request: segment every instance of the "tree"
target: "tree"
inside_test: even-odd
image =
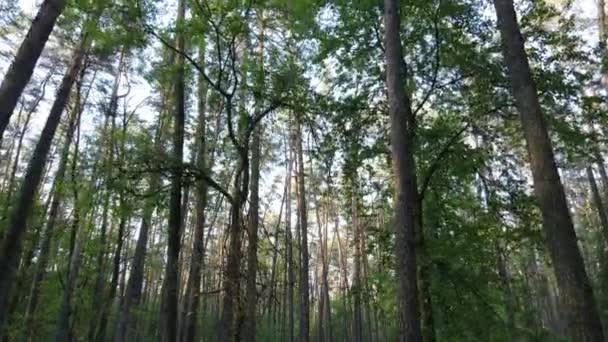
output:
[[[530,159],[535,191],[543,218],[543,226],[552,260],[560,292],[560,300],[567,323],[567,333],[570,338],[582,341],[603,341],[602,327],[592,290],[577,243],[577,238],[574,229],[566,198],[555,161],[553,150],[533,79],[524,46],[524,40],[520,31],[512,0],[495,0],[494,4],[498,20],[498,26],[500,31],[504,57],[513,93],[519,113]]]
[[[0,283],[0,327],[7,315],[8,300],[18,265],[22,242],[36,193],[41,180],[43,171],[54,135],[67,102],[70,92],[82,65],[89,42],[85,33],[74,53],[71,63],[64,76],[58,90],[45,125],[30,161],[19,192],[19,199],[16,206],[11,211],[9,227],[2,243],[2,251],[0,255],[0,268],[1,272]]]
[[[397,1],[391,0],[385,0],[384,5],[385,37],[385,52],[386,80],[389,106],[390,122],[391,149],[395,187],[395,243],[396,271],[398,275],[397,303],[398,317],[398,341],[421,341],[418,301],[416,253],[415,249],[416,199],[417,191],[414,160],[412,148],[412,136],[414,119],[409,99],[403,88],[404,80],[403,74],[404,70],[400,33],[400,19]]]
[[[2,140],[2,136],[9,122],[11,116],[21,94],[30,79],[37,61],[54,27],[56,21],[66,6],[67,1],[63,0],[45,0],[42,4],[36,16],[32,22],[31,26],[22,43],[0,86],[0,129],[0,143]]]
[[[172,342],[178,339],[178,328],[177,324],[178,314],[178,294],[179,290],[178,263],[180,247],[180,236],[182,221],[182,171],[184,136],[185,112],[185,63],[182,53],[185,48],[185,37],[179,31],[176,36],[176,47],[177,51],[175,55],[176,73],[173,86],[175,110],[173,126],[173,154],[174,158],[171,182],[170,205],[168,228],[167,262],[165,268],[165,279],[163,289],[163,297],[161,313],[163,326],[162,335],[163,341]],[[185,20],[186,6],[186,1],[182,0],[178,3],[176,25],[179,29]]]

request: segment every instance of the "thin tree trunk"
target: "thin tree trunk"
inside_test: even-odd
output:
[[[506,333],[509,337],[511,341],[519,341],[515,323],[515,302],[510,282],[505,255],[503,249],[497,244],[495,249],[497,254],[497,267],[503,293],[506,315]]]
[[[424,342],[435,342],[435,328],[430,283],[432,267],[433,266],[427,249],[424,228],[423,204],[419,195],[416,211],[416,249],[418,260],[418,285],[421,298],[422,337]]]
[[[256,280],[258,259],[257,255],[258,249],[259,204],[260,153],[261,126],[259,123],[254,129],[252,138],[251,147],[250,178],[250,200],[247,220],[248,237],[247,256],[247,271],[245,301],[245,318],[242,339],[253,342],[256,340],[257,288]],[[259,75],[255,85],[260,89],[264,88],[263,68],[264,56],[264,20],[262,12],[259,19],[260,23],[260,32],[258,38],[258,47],[257,56],[260,66]],[[257,112],[261,109],[263,100],[256,96],[255,100],[256,104]]]
[[[361,237],[362,239],[361,229],[358,217],[358,204],[354,192],[351,196],[352,216],[352,226],[354,238],[354,263],[353,286],[352,292],[353,296],[353,342],[363,342],[362,326],[363,326],[362,320],[361,303],[362,305],[361,294],[362,290],[361,271]]]
[[[115,121],[118,102],[118,91],[120,84],[121,75],[125,59],[125,52],[123,48],[120,56],[117,71],[114,81],[108,107],[106,113],[104,129],[102,138],[106,142],[102,144],[105,156],[104,160],[105,184],[103,206],[102,222],[99,239],[100,243],[98,252],[96,258],[96,264],[97,271],[92,302],[92,310],[96,310],[101,307],[102,309],[101,317],[94,315],[90,322],[88,334],[89,341],[96,341],[96,334],[100,331],[98,325],[104,317],[103,309],[104,288],[106,249],[107,241],[107,230],[109,223],[110,200],[113,188],[113,176],[115,148],[114,143]],[[108,120],[111,120],[111,125],[109,133],[106,129]],[[122,249],[122,240],[120,243]]]
[[[174,92],[175,110],[173,140],[173,167],[171,183],[169,210],[167,259],[165,274],[165,279],[163,289],[163,299],[161,307],[161,314],[162,338],[163,342],[172,342],[178,339],[177,322],[178,317],[179,267],[180,235],[182,219],[182,209],[181,205],[182,193],[182,171],[184,136],[185,112],[185,71],[184,58],[182,54],[176,52],[175,57],[176,73],[174,81]],[[179,0],[178,5],[176,22],[179,29],[185,18],[186,4],[184,0]],[[176,36],[176,49],[181,52],[185,47],[185,38],[183,32],[178,32]]]
[[[598,23],[599,41],[599,45],[601,52],[601,66],[600,70],[602,74],[602,83],[604,87],[608,86],[608,54],[606,49],[607,47],[608,30],[606,18],[605,0],[598,0],[597,3]]]
[[[0,257],[0,327],[2,327],[7,315],[7,306],[10,293],[19,260],[22,242],[36,193],[38,189],[54,135],[69,97],[71,90],[82,64],[85,54],[87,38],[83,37],[80,45],[75,52],[70,65],[59,87],[48,117],[30,161],[21,186],[19,200],[11,211],[9,227],[2,245]]]
[[[400,34],[399,0],[384,0],[385,42],[386,80],[388,94],[392,159],[393,163],[393,174],[395,185],[395,248],[397,281],[397,313],[398,341],[418,342],[422,340],[418,302],[415,224],[416,225],[417,192],[413,146],[414,118],[409,97],[404,88],[406,77],[403,65],[403,57]]]
[[[608,246],[608,218],[604,209],[605,208],[602,201],[592,168],[589,165],[586,170],[592,194],[594,204],[596,208],[600,221],[601,229],[601,233],[604,239],[604,244]]]
[[[229,245],[224,277],[222,286],[225,292],[223,300],[219,338],[221,342],[236,341],[240,340],[241,329],[239,322],[241,317],[240,282],[240,273],[242,234],[242,209],[246,192],[240,187],[246,187],[247,181],[241,179],[246,179],[248,174],[247,170],[248,166],[247,156],[241,155],[239,159],[236,173],[234,181],[232,197],[235,202],[231,204],[230,213],[229,236]]]
[[[66,275],[55,331],[55,342],[70,341],[70,331],[69,322],[71,314],[71,303],[73,291],[76,285],[76,280],[78,276],[80,266],[81,250],[81,232],[79,228],[81,221],[81,209],[79,205],[79,188],[77,183],[78,175],[77,167],[79,155],[80,141],[80,131],[79,127],[78,130],[73,157],[73,161],[71,171],[73,200],[76,204],[74,208],[73,220],[71,227],[71,238],[68,259],[67,275]]]
[[[24,139],[32,116],[37,109],[40,102],[43,100],[46,93],[46,86],[55,70],[51,70],[41,84],[41,92],[27,112],[23,125],[18,135],[18,139],[15,154],[14,161],[13,161],[9,177],[7,181],[7,188],[4,208],[2,221],[8,219],[9,207],[12,202],[13,188],[15,178],[20,159]],[[0,237],[3,237],[4,229],[0,233]]]
[[[298,203],[299,223],[301,235],[300,252],[300,260],[301,260],[299,281],[300,301],[299,319],[300,323],[299,328],[299,342],[308,342],[310,326],[309,315],[309,264],[307,218],[307,208],[304,175],[303,154],[302,143],[301,114],[296,117],[296,148],[298,172]]]
[[[116,245],[113,258],[112,269],[112,274],[107,295],[105,301],[101,303],[102,309],[101,316],[98,329],[96,333],[96,341],[101,342],[105,341],[107,325],[108,325],[108,316],[113,302],[115,298],[119,280],[122,248],[123,246],[125,229],[128,222],[128,218],[127,214],[121,212],[125,210],[124,194],[120,193],[120,202],[119,207],[121,211],[118,233],[116,239]]]
[[[524,40],[520,31],[512,0],[494,0],[502,42],[505,60],[513,92],[519,112],[530,159],[535,191],[543,218],[543,225],[559,288],[561,302],[567,325],[567,335],[575,341],[603,341],[603,331],[592,289],[577,242],[576,235],[555,160],[551,143],[533,79],[524,46]]]
[[[23,41],[0,86],[0,145],[2,140],[2,136],[9,122],[14,109],[23,91],[30,79],[38,59],[54,27],[56,20],[64,9],[67,2],[66,0],[45,0],[42,4],[28,31]]]
[[[277,308],[276,310],[276,304],[278,300],[277,291],[277,266],[279,245],[279,241],[278,239],[283,216],[283,211],[285,203],[286,198],[287,188],[289,180],[286,178],[279,211],[279,215],[277,223],[275,230],[273,234],[274,238],[274,245],[271,264],[270,283],[269,298],[266,306],[269,314],[272,319],[273,328],[275,328]]]
[[[58,315],[55,337],[55,342],[63,342],[71,340],[70,327],[70,319],[72,312],[72,298],[80,268],[81,260],[81,249],[82,239],[81,232],[78,228],[79,224],[79,219],[74,217],[73,229],[78,230],[73,252],[70,259],[65,286],[60,304],[60,309]]]
[[[288,342],[294,342],[295,339],[294,314],[295,309],[294,304],[294,296],[295,276],[293,266],[293,249],[291,221],[291,212],[292,176],[293,154],[290,147],[292,142],[292,136],[290,132],[286,148],[287,169],[286,180],[287,184],[286,203],[285,229],[286,257],[287,285],[287,309],[286,307],[288,318]]]
[[[54,193],[51,202],[47,220],[43,232],[43,236],[37,261],[36,269],[33,278],[23,323],[24,329],[23,340],[31,340],[35,331],[34,322],[34,317],[38,302],[38,299],[41,283],[45,276],[49,257],[50,247],[54,233],[54,228],[63,198],[63,186],[69,154],[76,127],[80,121],[81,110],[80,101],[80,83],[74,100],[74,109],[72,113],[67,127],[65,140],[63,146],[58,167],[52,188]]]
[[[99,327],[96,333],[96,340],[99,342],[105,341],[108,317],[112,304],[115,299],[120,275],[121,256],[123,248],[125,229],[129,222],[129,217],[130,213],[126,212],[126,202],[124,190],[120,187],[118,191],[119,203],[118,207],[120,220],[113,259],[112,270],[112,275],[108,292],[105,302],[101,303],[102,309]],[[123,165],[125,154],[125,148],[127,129],[127,124],[128,120],[125,113],[123,120],[121,142],[119,150],[119,165]],[[125,56],[125,49],[121,53],[118,69],[119,76],[124,66]],[[114,100],[114,107],[109,109],[116,115],[117,96],[113,96]],[[115,85],[116,95],[118,90],[118,80]]]
[[[205,247],[206,243],[205,234],[205,224],[206,220],[205,211],[207,204],[207,190],[208,186],[205,180],[201,179],[196,182],[196,221],[192,249],[193,250],[190,265],[187,287],[186,304],[182,342],[192,342],[196,340],[196,325],[201,299],[201,295],[200,290],[201,286],[202,274],[204,267]],[[208,172],[212,166],[207,167],[207,152],[206,135],[207,117],[206,110],[207,84],[203,77],[199,75],[198,82],[198,107],[199,115],[197,135],[198,142],[197,161],[197,168],[202,171]],[[204,57],[205,49],[204,43],[199,50],[199,65],[204,66],[205,61]],[[209,164],[213,164],[210,160]]]
[[[128,341],[131,334],[130,329],[132,329],[133,323],[131,308],[140,304],[142,296],[142,290],[144,279],[144,267],[150,233],[150,228],[152,225],[152,219],[153,213],[156,207],[156,200],[150,195],[144,204],[141,224],[136,244],[131,268],[126,287],[125,293],[121,301],[118,323],[113,341],[120,342]],[[154,140],[154,151],[159,155],[163,154],[162,146],[164,123],[162,111],[167,107],[168,98],[164,96],[161,102],[161,114],[159,115],[158,126]],[[148,193],[156,192],[160,185],[160,175],[156,173],[150,176],[148,187]]]

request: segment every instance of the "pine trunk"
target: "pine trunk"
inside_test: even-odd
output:
[[[556,276],[560,294],[561,308],[567,323],[566,333],[572,339],[578,341],[603,341],[603,331],[592,289],[577,242],[576,236],[564,191],[555,161],[551,143],[524,47],[524,40],[521,34],[514,7],[513,0],[494,0],[503,47],[503,52],[514,97],[519,111],[530,160],[535,192],[543,218],[543,226]]]
[[[390,118],[390,125],[391,147],[395,188],[395,248],[397,281],[397,313],[398,341],[417,342],[422,340],[418,302],[416,247],[416,239],[415,235],[417,196],[415,165],[412,136],[414,128],[409,124],[414,122],[409,95],[405,93],[404,85],[406,80],[400,34],[399,0],[384,0],[385,43],[386,81],[387,87]]]
[[[176,49],[179,51],[175,56],[176,73],[174,81],[174,98],[175,110],[173,140],[173,156],[169,210],[167,260],[166,264],[161,311],[162,342],[174,342],[178,339],[177,322],[178,318],[179,266],[180,236],[182,221],[182,171],[184,136],[185,112],[185,72],[184,57],[179,53],[185,49],[185,38],[183,32],[177,32],[176,39]],[[177,23],[178,31],[185,18],[186,5],[184,0],[178,1]]]
[[[36,64],[53,29],[57,19],[66,6],[67,0],[45,0],[41,5],[39,10],[31,25],[29,30],[5,76],[0,87],[0,142],[1,144],[3,134],[9,122],[14,109],[23,91],[30,79]]]
[[[0,327],[2,327],[7,315],[7,305],[21,251],[21,247],[27,224],[48,156],[54,135],[66,105],[72,88],[84,59],[87,40],[86,36],[74,53],[71,63],[58,88],[55,100],[51,108],[46,122],[27,168],[21,187],[18,201],[11,211],[9,227],[2,244],[0,259]]]
[[[56,172],[54,182],[52,187],[53,191],[52,199],[48,213],[48,217],[43,230],[43,239],[40,245],[40,250],[37,259],[37,263],[31,286],[23,324],[24,328],[24,340],[31,340],[36,329],[34,325],[35,321],[34,317],[37,306],[41,283],[45,276],[49,257],[51,242],[55,233],[54,229],[63,199],[63,186],[70,149],[73,139],[76,126],[80,120],[80,89],[77,89],[74,104],[74,108],[69,121],[57,171]]]
[[[245,318],[242,338],[246,341],[254,342],[256,338],[257,292],[257,274],[258,258],[257,254],[258,250],[259,205],[260,159],[260,154],[261,124],[258,123],[254,129],[251,144],[250,181],[250,200],[247,221],[248,236],[247,257],[247,271],[245,295]],[[257,57],[262,67],[264,60],[264,35],[263,12],[259,19],[261,24],[258,40]],[[263,89],[264,84],[263,73],[263,67],[260,68],[260,73],[256,81],[256,85],[259,89]],[[262,106],[262,99],[255,97],[257,113]]]
[[[300,243],[300,259],[301,263],[300,268],[299,286],[300,296],[299,323],[299,342],[309,342],[309,336],[310,325],[309,314],[309,265],[308,240],[308,229],[306,195],[304,175],[303,153],[302,142],[302,115],[298,115],[296,119],[296,144],[298,184],[298,206],[300,233],[301,242]]]
[[[187,285],[186,304],[182,342],[192,342],[196,340],[196,330],[197,320],[201,299],[201,283],[204,264],[206,239],[205,238],[205,224],[206,220],[205,209],[207,206],[207,182],[201,178],[196,184],[196,221],[192,249],[192,254]],[[207,167],[207,152],[206,135],[207,117],[206,110],[207,84],[203,77],[199,75],[198,84],[198,107],[199,114],[197,136],[198,141],[197,162],[197,168],[201,171],[208,172],[213,166]],[[203,44],[199,52],[200,55],[199,60],[200,65],[204,67],[204,57],[205,49]],[[208,164],[212,164],[211,160]]]

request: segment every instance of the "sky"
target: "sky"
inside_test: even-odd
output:
[[[596,25],[597,9],[596,0],[574,0],[573,10],[585,29],[585,34],[583,38],[590,44],[594,46],[597,42],[597,32]],[[129,94],[130,100],[128,106],[132,108],[143,102],[143,106],[139,107],[138,116],[150,123],[154,121],[155,111],[145,105],[147,99],[152,93],[150,86],[140,78],[135,75],[130,75],[131,79],[131,89]],[[28,135],[34,138],[38,135],[46,119],[46,114],[50,106],[50,100],[54,91],[51,89],[47,89],[46,101],[39,107],[34,117],[32,124],[33,126]],[[19,5],[24,12],[33,16],[36,12],[39,4],[42,0],[17,0]],[[85,135],[93,130],[93,123],[92,118],[88,118],[89,122],[83,122],[82,131]],[[0,59],[0,75],[3,75],[8,66],[6,61]],[[281,170],[277,170],[278,174],[274,174],[265,181],[270,183],[274,182],[281,172]],[[557,4],[565,2],[562,0],[547,0],[548,2]],[[123,81],[122,90],[118,93],[124,93],[125,85]],[[58,80],[62,74],[60,70],[56,78]],[[6,50],[6,47],[2,47],[0,41],[0,50]],[[267,184],[267,187],[262,188],[270,189],[271,184]],[[92,100],[95,101],[103,101],[103,99]]]

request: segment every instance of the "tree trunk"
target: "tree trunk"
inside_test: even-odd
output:
[[[55,334],[55,341],[60,342],[71,341],[70,330],[70,317],[72,313],[71,303],[74,290],[76,286],[76,280],[79,273],[81,261],[81,249],[82,239],[81,232],[78,228],[79,224],[79,219],[75,216],[73,225],[73,229],[78,230],[73,252],[69,261],[67,276],[60,305]]]
[[[586,170],[592,194],[593,200],[595,206],[600,220],[601,230],[602,235],[604,239],[604,244],[608,246],[608,218],[604,209],[605,208],[602,201],[592,168],[589,165]]]
[[[420,315],[418,306],[417,267],[415,245],[416,240],[415,235],[417,194],[412,135],[414,128],[410,124],[414,122],[409,95],[405,93],[404,83],[407,78],[405,74],[400,34],[399,0],[384,0],[385,43],[386,77],[389,104],[391,147],[395,188],[395,248],[397,280],[397,313],[398,341],[421,341]]]
[[[38,298],[40,289],[40,285],[46,274],[51,242],[54,234],[54,229],[57,218],[63,198],[63,186],[70,149],[73,139],[76,126],[80,121],[81,109],[80,102],[80,86],[76,91],[74,103],[74,109],[72,113],[68,124],[64,143],[54,181],[52,188],[53,194],[49,210],[48,217],[43,230],[43,239],[40,246],[40,251],[37,259],[37,263],[31,286],[23,324],[24,328],[23,340],[31,340],[36,329],[34,325],[34,317],[38,302]]]
[[[9,227],[2,245],[0,257],[0,327],[2,327],[7,315],[7,305],[17,266],[18,266],[22,243],[27,223],[42,176],[54,135],[69,97],[71,90],[82,64],[85,54],[87,38],[83,37],[80,45],[75,51],[71,63],[58,88],[55,100],[51,108],[46,122],[27,168],[21,187],[19,200],[11,211]]]
[[[247,227],[248,231],[247,264],[247,271],[245,301],[245,319],[242,338],[246,341],[256,341],[257,287],[256,282],[258,258],[257,259],[258,245],[259,205],[260,152],[261,126],[259,123],[254,129],[252,138],[251,147],[250,178],[250,198]],[[261,13],[259,18],[260,24],[260,32],[258,38],[257,57],[259,61],[260,67],[258,78],[255,83],[259,90],[264,88],[263,68],[264,58],[264,30],[263,13]],[[262,105],[262,99],[255,95],[255,105],[258,113]]]
[[[519,341],[518,333],[516,329],[515,318],[515,299],[513,294],[508,270],[506,257],[504,254],[504,250],[497,244],[495,249],[497,254],[497,268],[499,277],[501,284],[504,299],[506,316],[506,336],[509,336],[510,341]]]
[[[270,285],[269,296],[266,307],[272,320],[272,326],[274,330],[276,327],[276,320],[278,296],[277,295],[277,267],[279,244],[278,238],[280,233],[280,227],[282,222],[284,205],[285,205],[286,195],[289,179],[286,177],[285,183],[280,206],[278,220],[273,234],[274,238],[274,245],[272,251],[272,258],[270,272]]]
[[[96,334],[96,340],[99,342],[105,341],[109,313],[116,296],[120,273],[121,256],[123,248],[125,230],[129,223],[129,218],[130,212],[125,212],[127,208],[124,190],[121,183],[118,190],[119,203],[118,207],[120,220],[112,266],[112,275],[106,301],[102,305],[102,311],[98,330]],[[125,113],[123,120],[121,140],[121,144],[119,150],[119,165],[123,165],[124,163],[127,128],[127,118]],[[125,58],[125,49],[123,48],[120,58],[118,70],[119,75],[123,70]],[[112,114],[116,115],[117,103],[118,97],[113,95],[114,100],[113,105],[110,109]],[[116,94],[119,85],[117,80],[115,84]]]
[[[421,197],[419,195],[416,210],[416,248],[418,264],[418,286],[420,293],[421,304],[422,334],[423,341],[428,342],[435,342],[435,328],[432,301],[431,286],[430,282],[432,269],[433,265],[428,252],[424,232],[424,227],[423,204]]]
[[[295,338],[295,330],[294,313],[295,309],[294,304],[294,292],[295,280],[293,254],[293,244],[291,222],[292,184],[292,176],[293,154],[291,149],[292,135],[288,134],[288,142],[286,147],[287,169],[286,182],[287,182],[285,226],[286,260],[287,282],[287,313],[288,317],[287,321],[288,325],[288,342],[294,342]]]
[[[599,45],[601,52],[601,68],[600,70],[602,74],[602,83],[604,87],[608,86],[608,56],[606,48],[607,47],[608,29],[606,19],[605,0],[598,0],[597,4],[598,18]]]
[[[11,168],[10,174],[8,179],[6,182],[6,195],[4,209],[2,213],[3,216],[0,220],[0,222],[4,221],[8,219],[9,207],[12,202],[12,197],[15,178],[20,159],[24,139],[30,123],[32,116],[37,109],[40,102],[44,99],[46,92],[46,86],[55,70],[51,70],[42,82],[41,87],[42,89],[40,94],[26,113],[23,125],[18,134],[17,144],[15,154]],[[3,236],[4,232],[4,227],[0,231],[0,240]],[[2,139],[0,133],[0,145]]]
[[[124,342],[129,340],[130,332],[129,330],[132,326],[131,308],[140,304],[144,279],[144,267],[147,250],[149,235],[149,231],[152,224],[152,216],[156,206],[156,200],[151,195],[144,203],[142,218],[142,222],[139,231],[132,263],[124,296],[121,301],[118,323],[113,341],[120,342]],[[162,114],[159,115],[158,126],[155,136],[154,147],[154,151],[159,155],[163,154],[162,146],[164,122]],[[148,188],[148,193],[153,193],[160,187],[160,174],[153,174],[150,178]],[[168,102],[166,97],[162,97],[161,108],[165,108]]]
[[[81,221],[81,209],[79,205],[75,205],[73,214],[73,218],[71,228],[71,238],[68,259],[68,263],[60,306],[55,331],[55,342],[69,341],[70,335],[69,321],[71,313],[71,302],[73,290],[75,288],[80,266],[81,250],[81,232],[79,228]],[[74,203],[79,204],[79,188],[77,182],[78,177],[77,166],[77,161],[79,156],[80,140],[80,131],[78,131],[73,156],[73,160],[71,172],[72,190]]]
[[[39,10],[31,25],[29,30],[6,74],[0,86],[0,142],[1,144],[3,134],[9,122],[14,109],[25,87],[30,79],[38,59],[54,27],[56,20],[64,9],[67,2],[66,0],[45,0],[41,5]]]
[[[97,333],[101,331],[97,325],[104,319],[105,303],[103,302],[104,292],[105,264],[107,241],[107,230],[109,223],[110,198],[114,189],[113,183],[115,182],[113,177],[115,148],[115,123],[118,100],[118,91],[120,84],[121,75],[125,59],[125,53],[124,48],[120,55],[117,71],[114,81],[105,118],[106,122],[104,128],[102,139],[106,141],[101,145],[105,156],[104,161],[105,190],[103,206],[102,222],[99,239],[100,243],[99,250],[96,257],[97,268],[96,277],[92,302],[92,310],[97,310],[102,307],[101,317],[94,315],[90,322],[88,335],[89,341],[95,341]],[[111,120],[111,125],[109,133],[106,129],[108,120]],[[120,246],[122,249],[122,241],[120,241]]]
[[[539,203],[543,219],[543,225],[559,288],[561,302],[567,325],[567,335],[575,341],[603,341],[603,331],[592,290],[578,245],[566,198],[555,161],[552,146],[536,91],[536,86],[533,80],[512,0],[494,0],[503,47],[503,52],[516,104],[520,114],[531,165],[535,193]]]
[[[255,341],[256,337],[257,288],[256,283],[257,265],[258,261],[257,256],[258,232],[259,218],[259,188],[260,166],[260,126],[254,130],[252,142],[250,196],[247,229],[248,227],[247,272],[246,294],[245,305],[246,305],[245,320],[243,330],[243,340],[248,341]]]
[[[121,211],[120,218],[118,233],[116,239],[116,245],[113,258],[112,269],[112,274],[107,295],[105,301],[101,303],[102,311],[98,329],[95,336],[97,342],[101,342],[105,341],[109,313],[116,296],[120,273],[121,256],[124,239],[125,228],[129,220],[127,214],[121,212],[125,210],[124,194],[120,193],[120,198],[121,196],[119,207]]]
[[[187,287],[186,304],[182,342],[192,342],[196,340],[196,326],[200,303],[200,294],[201,281],[204,264],[206,239],[205,241],[205,224],[206,220],[205,211],[207,204],[207,182],[201,178],[196,184],[196,221],[192,249],[193,250],[190,265]],[[198,142],[197,161],[197,168],[202,171],[208,172],[212,166],[208,167],[206,161],[207,157],[206,130],[207,123],[206,110],[207,84],[203,77],[199,75],[198,82],[198,107],[199,115],[197,135]],[[199,51],[199,64],[204,67],[204,61],[205,45],[203,44]],[[209,164],[213,164],[210,160]]]
[[[296,146],[298,173],[297,182],[298,180],[298,204],[299,222],[301,238],[300,249],[301,260],[299,284],[300,298],[300,303],[299,318],[300,322],[299,329],[299,342],[308,342],[310,326],[309,317],[309,264],[307,218],[307,211],[306,196],[304,176],[303,151],[302,146],[302,115],[298,115],[296,119]]]
[[[362,327],[363,327],[361,306],[362,306],[361,294],[362,290],[361,271],[361,259],[362,255],[361,246],[361,237],[362,239],[361,229],[358,217],[358,205],[355,194],[351,194],[352,216],[352,225],[354,240],[354,263],[353,286],[352,292],[353,296],[353,342],[362,342],[363,338]]]
[[[185,68],[183,55],[176,53],[175,58],[176,71],[174,89],[175,110],[173,140],[173,169],[172,173],[169,209],[167,261],[166,265],[161,314],[162,338],[164,342],[172,342],[177,340],[178,299],[179,283],[179,265],[180,235],[182,219],[182,209],[181,205],[182,193],[182,171],[184,136],[185,112]],[[179,30],[185,18],[186,5],[184,0],[180,0],[178,5],[176,22]],[[176,48],[179,52],[185,49],[185,38],[183,32],[178,32],[176,36]]]

